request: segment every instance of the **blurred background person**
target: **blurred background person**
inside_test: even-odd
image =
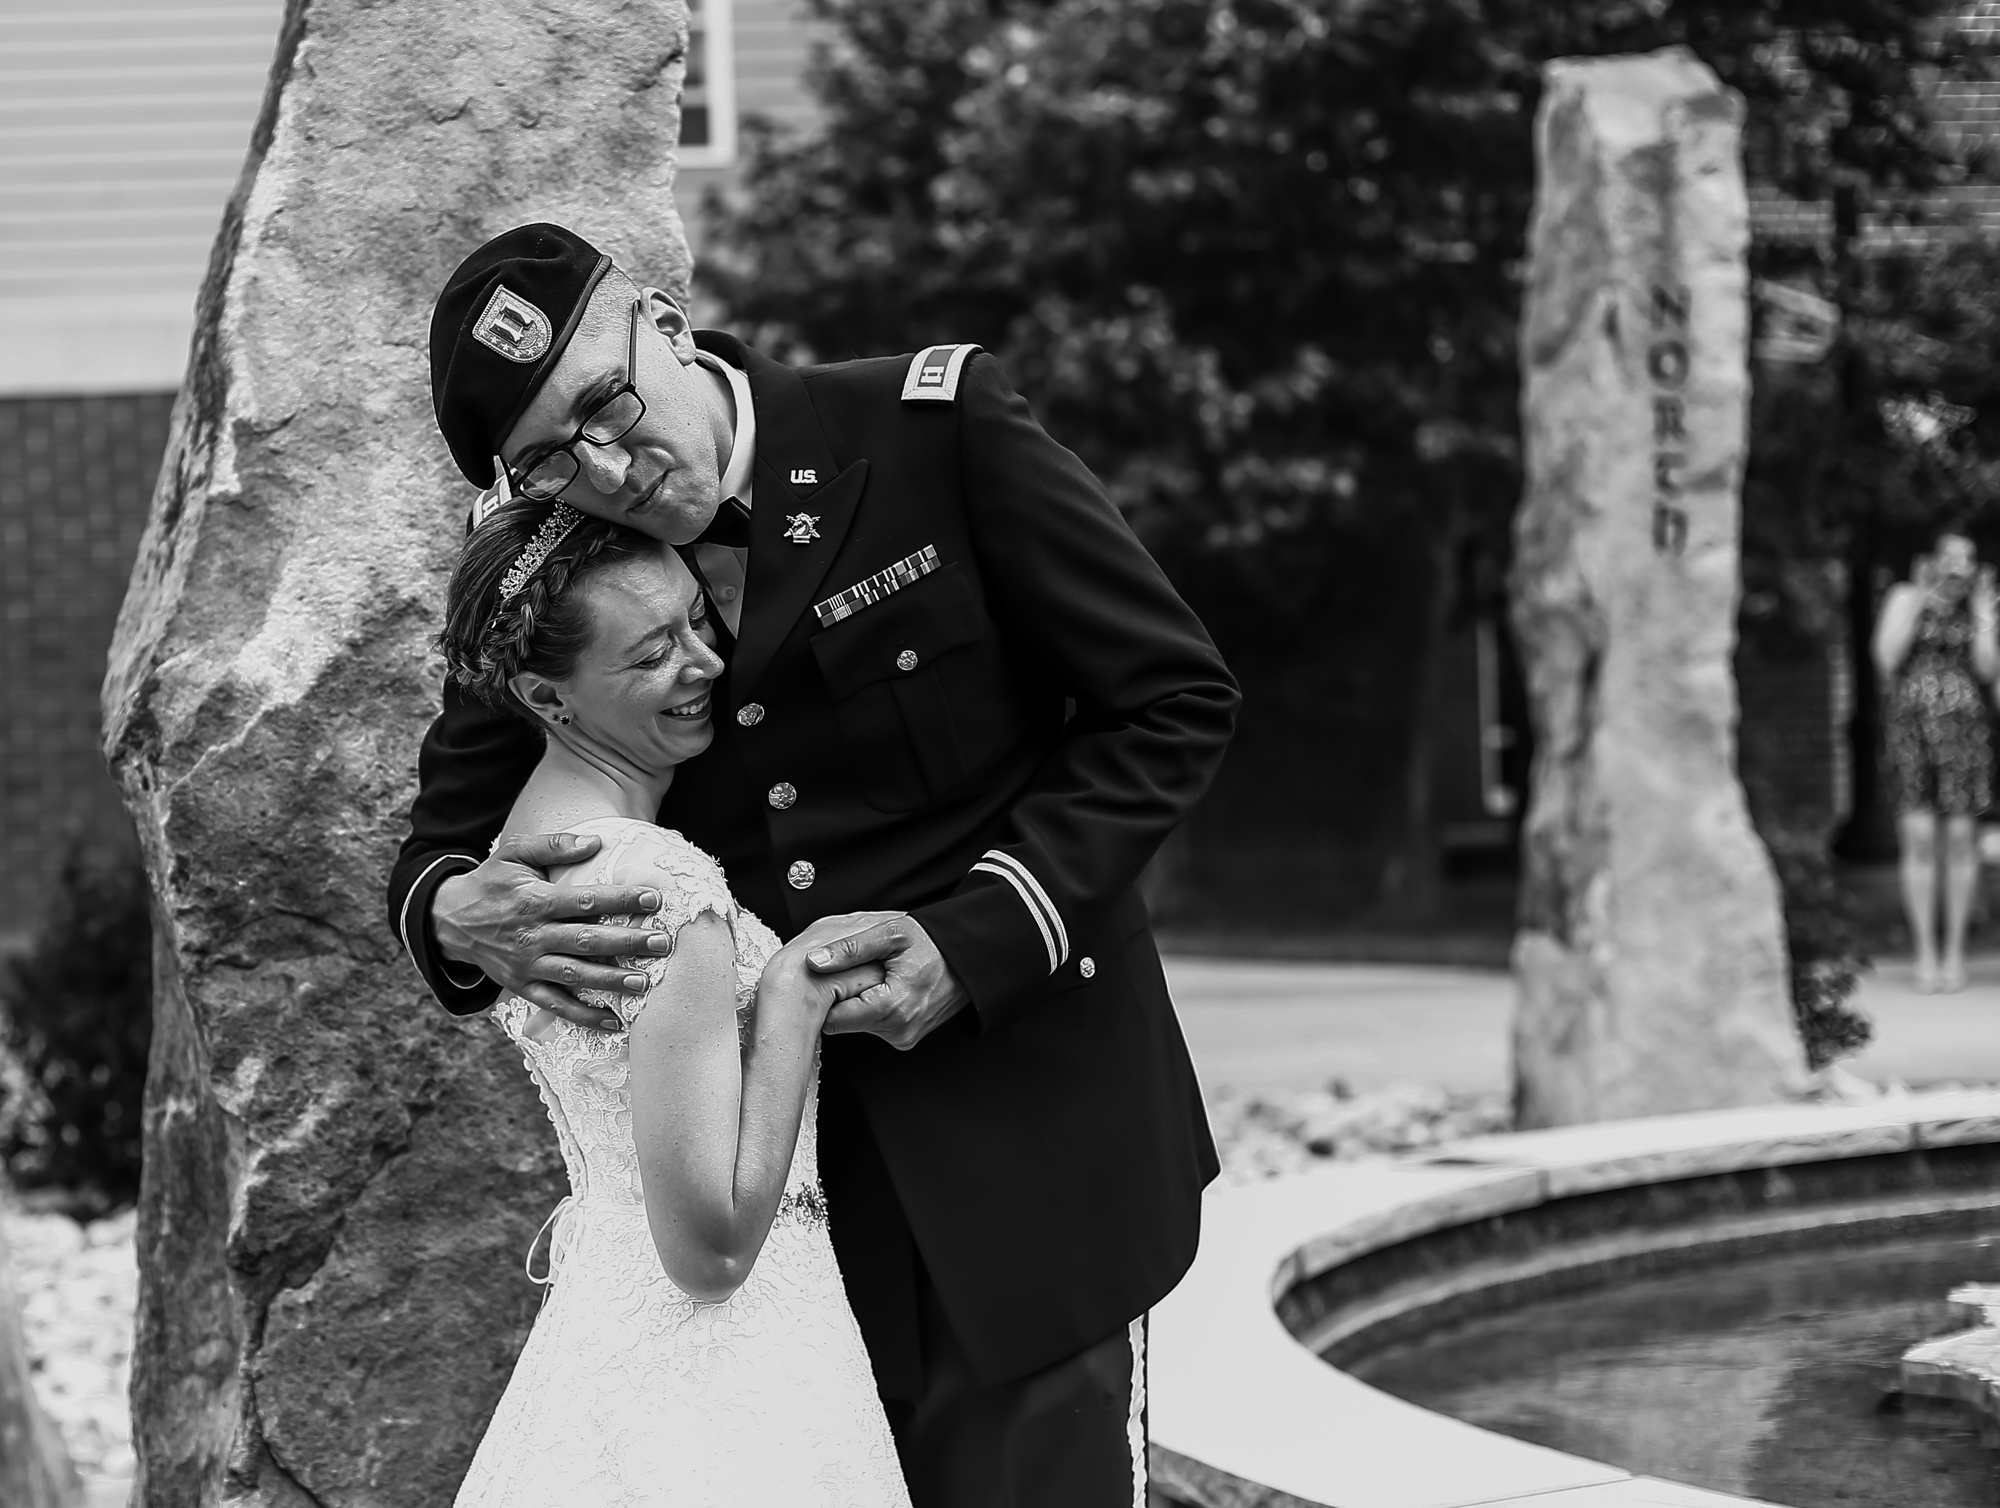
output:
[[[1915,954],[1915,983],[1922,992],[1961,990],[1965,984],[1964,942],[1978,871],[1975,821],[1991,799],[1993,755],[1987,725],[1985,688],[2000,671],[2000,643],[1996,643],[1996,591],[1993,567],[1979,564],[1974,543],[1967,535],[1947,528],[1913,564],[1911,579],[1891,587],[1879,615],[1873,649],[1888,697],[1887,743],[1897,807],[1902,890]],[[1938,891],[1940,831],[1943,851],[1943,948],[1939,958]]]

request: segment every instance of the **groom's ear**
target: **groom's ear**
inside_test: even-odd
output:
[[[563,699],[559,688],[545,677],[535,672],[521,671],[511,677],[508,684],[515,696],[537,719],[550,723],[558,721],[564,714]]]
[[[695,360],[696,348],[692,338],[693,327],[691,318],[683,307],[672,295],[661,289],[649,286],[641,289],[645,316],[669,341],[682,365],[691,365]]]

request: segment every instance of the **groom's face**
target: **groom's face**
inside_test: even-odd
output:
[[[579,469],[561,499],[582,513],[629,526],[667,544],[686,544],[706,529],[718,506],[721,463],[730,434],[728,413],[719,409],[712,384],[695,362],[695,349],[686,315],[662,295],[641,296],[624,276],[610,276],[595,291],[580,326],[552,372],[503,445],[502,456],[518,476],[550,447],[568,443],[593,410],[629,379],[646,407],[632,430],[604,446],[578,438],[571,447]]]

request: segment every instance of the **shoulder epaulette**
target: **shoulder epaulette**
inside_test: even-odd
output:
[[[981,348],[977,343],[929,346],[912,358],[901,394],[903,401],[955,401],[961,372],[967,359]]]

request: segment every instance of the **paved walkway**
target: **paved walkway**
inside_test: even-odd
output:
[[[1359,1092],[1400,1081],[1428,1082],[1457,1090],[1502,1090],[1508,1082],[1508,1031],[1513,1001],[1512,982],[1502,971],[1418,966],[1293,963],[1174,956],[1166,967],[1193,1055],[1208,1089],[1295,1089],[1319,1086],[1338,1076]],[[2000,1082],[2000,955],[1974,960],[1969,989],[1954,996],[1924,996],[1913,991],[1908,961],[1885,959],[1865,978],[1855,1001],[1875,1022],[1875,1042],[1845,1065],[1863,1078],[1920,1085],[1960,1080]]]

